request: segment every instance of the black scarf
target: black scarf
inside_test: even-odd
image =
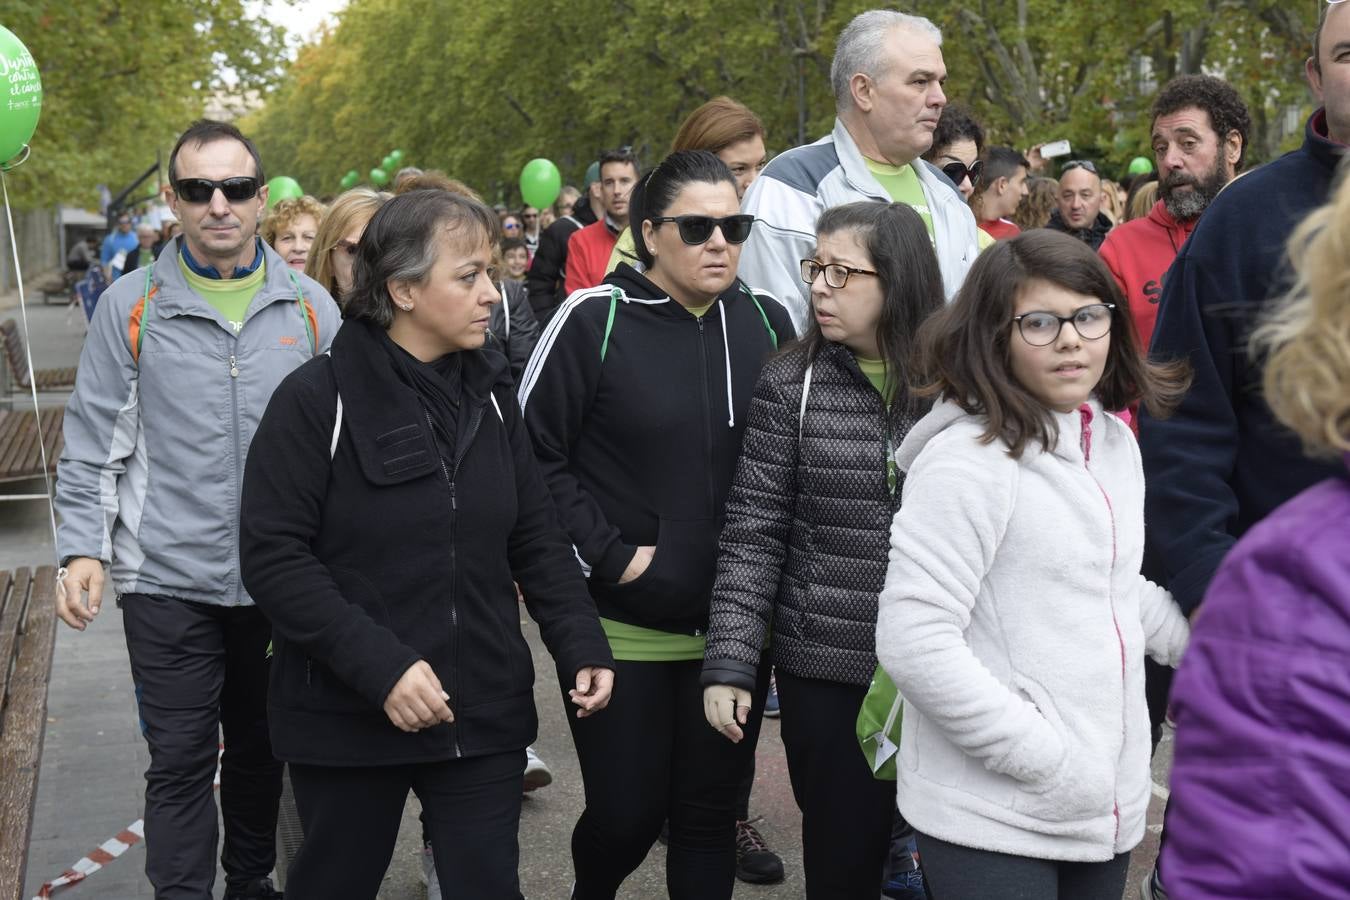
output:
[[[391,339],[385,331],[375,328],[380,333],[382,346],[398,379],[416,393],[431,419],[444,456],[448,459],[453,456],[462,387],[462,359],[458,352],[449,353],[429,363],[422,362]]]

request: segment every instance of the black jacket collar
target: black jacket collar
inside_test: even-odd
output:
[[[380,342],[379,327],[364,319],[347,320],[334,338],[331,349],[333,375],[343,407],[342,429],[351,435],[364,474],[372,483],[383,485],[394,484],[425,476],[440,466],[439,452],[418,395],[397,377]],[[491,390],[499,384],[509,384],[507,359],[495,350],[485,349],[463,351],[461,433],[470,417],[488,403]]]
[[[1305,125],[1305,135],[1304,148],[1309,157],[1324,165],[1330,170],[1335,170],[1347,148],[1327,137],[1327,125],[1325,108],[1319,108],[1309,119]]]

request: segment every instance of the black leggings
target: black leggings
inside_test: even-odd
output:
[[[856,721],[867,688],[794,676],[780,668],[777,672],[783,740],[794,797],[802,813],[802,836],[807,899],[876,898],[880,892],[894,818],[896,783],[874,778],[856,738]]]
[[[1122,853],[1105,862],[1090,863],[1058,861],[1011,855],[960,846],[917,832],[916,836],[925,878],[933,896],[942,900],[1121,900],[1128,873],[1130,853]]]
[[[584,781],[586,806],[574,829],[572,841],[576,900],[611,900],[626,877],[642,863],[667,820],[670,834],[666,870],[667,889],[670,900],[717,900],[732,896],[736,860],[734,834],[739,787],[758,734],[763,703],[754,703],[745,740],[735,745],[706,723],[702,705],[701,660],[673,662],[616,662],[615,690],[606,711],[583,720],[567,713]],[[767,684],[768,666],[761,667],[759,697]]]

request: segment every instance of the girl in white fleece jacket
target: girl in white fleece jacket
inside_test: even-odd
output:
[[[1185,369],[1150,364],[1138,353],[1124,298],[1100,259],[1078,240],[1039,229],[993,246],[978,259],[955,302],[927,323],[922,338],[926,389],[944,397],[910,433],[895,456],[906,477],[901,508],[893,520],[888,570],[877,625],[877,654],[905,699],[897,783],[899,809],[918,832],[920,852],[934,895],[949,900],[1035,897],[1039,900],[1120,900],[1130,851],[1142,838],[1150,792],[1150,733],[1144,694],[1143,655],[1175,665],[1188,637],[1187,623],[1168,593],[1139,575],[1143,546],[1143,477],[1136,443],[1127,425],[1106,412],[1141,398],[1155,414],[1170,407],[1186,386]]]

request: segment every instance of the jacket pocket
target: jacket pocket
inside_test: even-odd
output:
[[[1040,684],[1025,676],[1016,673],[1013,678],[1015,688],[1038,709],[1061,740],[1065,749],[1064,757],[1050,776],[1030,783],[1022,783],[1013,805],[1015,811],[1047,822],[1064,822],[1111,814],[1114,804],[1115,782],[1114,763],[1100,758],[1066,723],[1048,692]]]
[[[715,576],[717,543],[722,523],[721,518],[675,519],[661,517],[654,555],[646,570],[633,581],[609,587],[611,598],[645,622],[660,623],[706,615]]]

